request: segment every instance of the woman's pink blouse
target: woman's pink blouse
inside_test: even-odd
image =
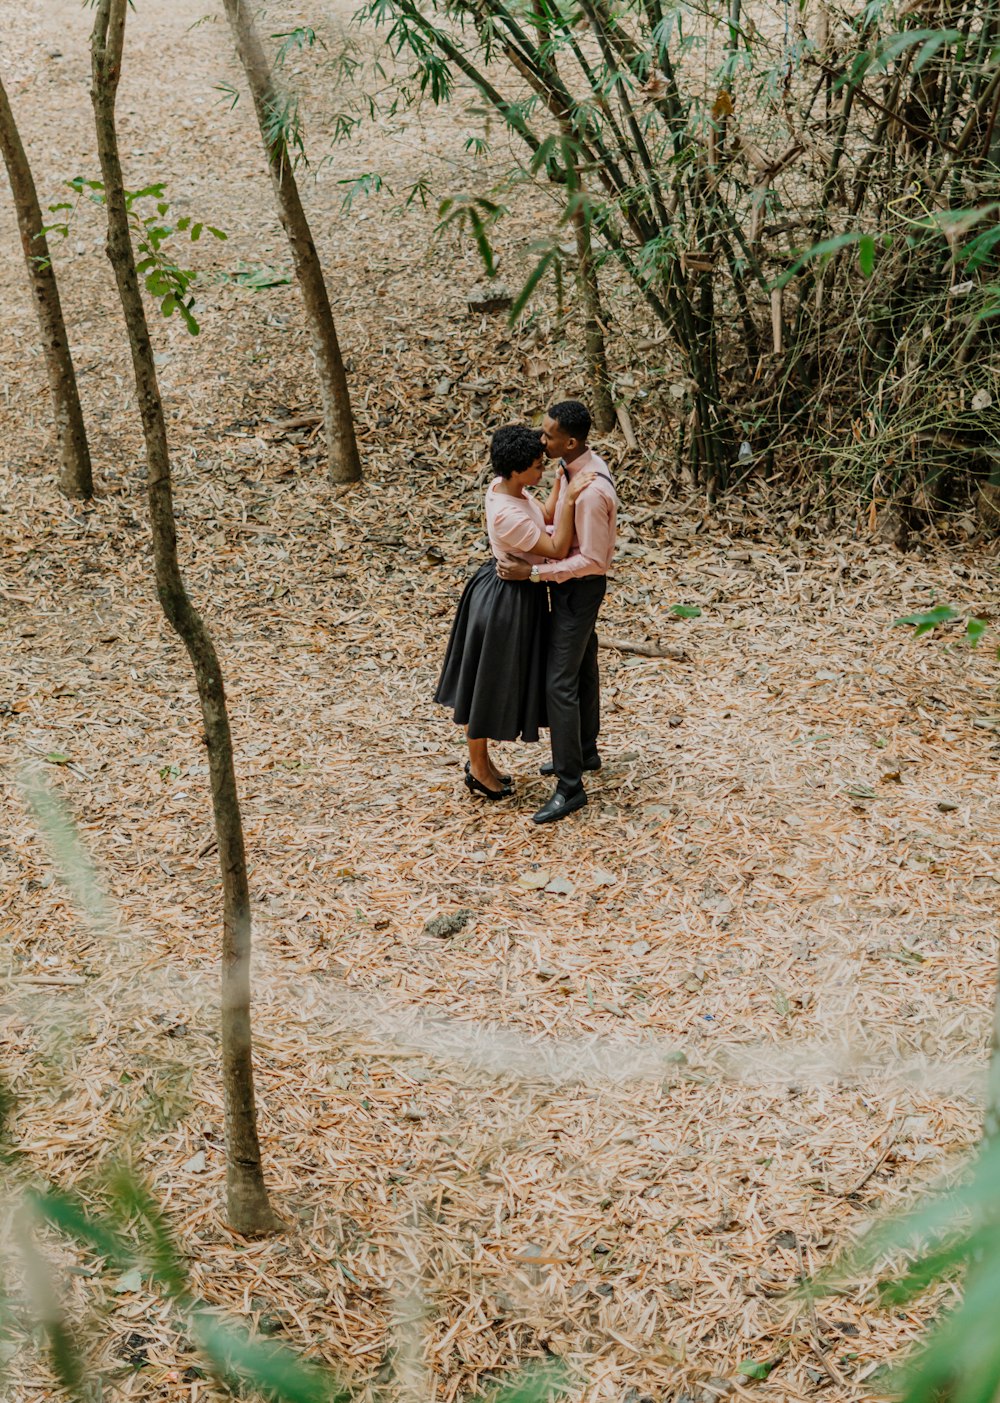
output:
[[[499,559],[505,556],[512,556],[535,563],[545,560],[544,556],[532,554],[532,549],[545,529],[544,515],[540,504],[531,496],[513,497],[498,490],[497,485],[503,479],[495,478],[486,491],[485,508],[488,534],[494,556]]]

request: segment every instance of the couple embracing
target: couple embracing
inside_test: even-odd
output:
[[[497,772],[488,750],[489,740],[538,740],[540,726],[550,728],[552,761],[540,770],[558,781],[552,797],[532,817],[537,824],[558,821],[587,804],[582,772],[601,768],[597,744],[600,725],[597,619],[615,546],[617,500],[613,481],[604,461],[588,447],[591,418],[584,404],[568,399],[550,407],[540,432],[514,424],[497,430],[489,447],[493,474],[484,502],[492,557],[467,584],[458,607],[434,700],[453,709],[455,722],[465,725],[469,752],[464,781],[472,794],[499,801],[513,794],[511,777]],[[541,481],[546,457],[559,462],[555,484],[544,503],[529,492]]]

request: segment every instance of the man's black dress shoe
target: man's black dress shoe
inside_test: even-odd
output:
[[[574,793],[568,796],[558,789],[546,804],[533,815],[533,822],[540,824],[558,821],[587,804],[588,799],[585,791],[582,787]]]
[[[600,770],[602,766],[602,761],[600,756],[596,754],[585,759],[583,763],[583,767],[584,771],[588,771],[595,772]],[[550,761],[542,765],[539,769],[539,773],[546,776],[550,776],[556,773],[553,762]]]

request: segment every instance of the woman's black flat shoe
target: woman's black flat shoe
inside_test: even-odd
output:
[[[502,775],[498,774],[498,778],[501,782],[504,788],[509,788],[512,784],[512,775]],[[470,761],[465,761],[465,772],[467,776],[471,773]]]
[[[510,797],[512,789],[505,787],[499,791],[491,790],[475,778],[472,774],[468,773],[465,777],[465,784],[471,793],[480,795],[491,801],[498,801]]]

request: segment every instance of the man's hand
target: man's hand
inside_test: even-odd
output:
[[[496,561],[496,570],[499,577],[506,581],[522,581],[528,579],[532,566],[527,562],[518,561],[509,563]]]

